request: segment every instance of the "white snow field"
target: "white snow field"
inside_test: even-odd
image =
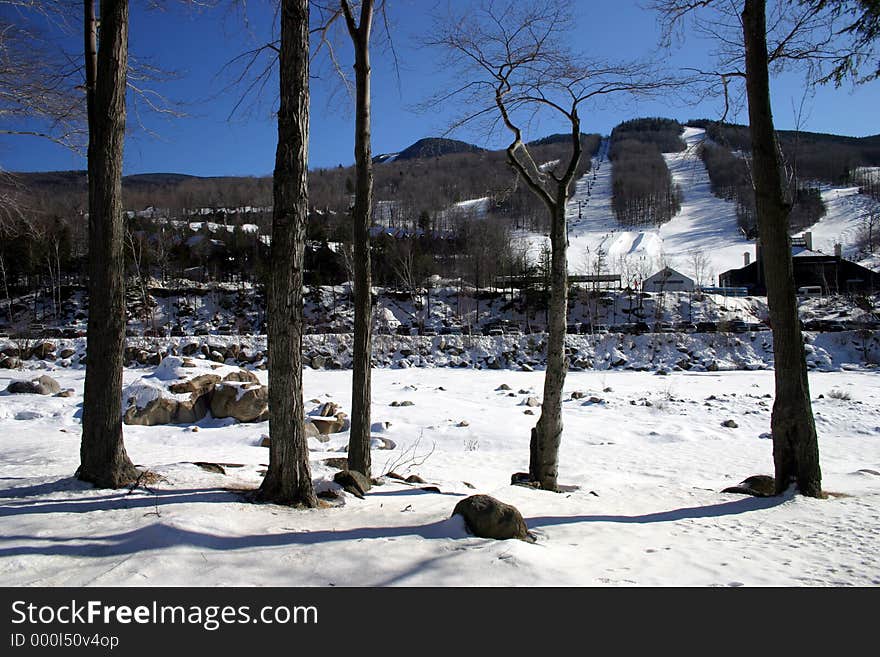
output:
[[[773,371],[676,373],[661,377],[649,372],[571,372],[567,379],[559,481],[572,488],[558,494],[509,485],[511,473],[527,469],[529,432],[537,418],[523,402],[531,395],[539,397],[544,373],[424,368],[374,370],[372,416],[377,434],[396,443],[396,449],[373,451],[374,473],[418,474],[439,493],[389,479],[361,500],[344,493],[344,506],[307,510],[248,503],[239,491],[258,487],[269,453],[258,445],[269,426],[207,419],[193,426],[125,426],[125,446],[133,460],[162,477],[148,489],[96,490],[73,479],[78,460],[84,370],[73,368],[48,372],[76,393],[70,398],[0,394],[0,585],[11,586],[478,586],[743,586],[880,585],[880,389],[876,369],[845,369],[810,373],[825,489],[835,494],[824,501],[788,494],[778,498],[758,498],[719,492],[752,474],[772,474],[772,445],[768,437]],[[537,542],[483,540],[467,534],[462,521],[449,515],[460,498],[484,492],[520,508]],[[306,411],[329,399],[350,410],[350,372],[305,371]],[[333,470],[321,460],[340,456],[349,436],[343,433],[310,445],[312,472],[320,491],[333,488]],[[42,373],[0,370],[0,385]],[[223,463],[226,474],[205,471],[192,462]],[[153,370],[126,369],[125,384]],[[390,402],[407,400],[414,406],[390,407]],[[586,393],[582,399],[569,399],[574,390]]]
[[[821,185],[821,194],[827,210],[826,216],[807,230],[813,234],[813,248],[828,254],[834,254],[834,245],[840,243],[843,247],[843,256],[851,258],[858,256],[855,246],[869,217],[880,217],[880,204],[869,196],[860,194],[858,187],[841,188]]]

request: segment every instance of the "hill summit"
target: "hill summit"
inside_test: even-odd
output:
[[[392,160],[404,160],[425,159],[459,153],[477,153],[486,151],[475,145],[458,140],[436,137],[427,137],[419,140],[395,155],[387,154],[378,156],[373,160],[380,163]]]

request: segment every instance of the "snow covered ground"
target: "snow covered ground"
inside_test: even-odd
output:
[[[876,370],[811,372],[810,382],[820,440],[824,487],[837,495],[822,501],[792,496],[762,499],[718,492],[749,475],[772,472],[771,442],[767,437],[773,385],[772,371],[654,374],[647,372],[571,372],[567,379],[560,480],[576,488],[557,494],[508,485],[511,473],[527,469],[529,431],[538,416],[526,415],[525,398],[540,395],[543,373],[446,369],[382,369],[374,371],[373,419],[377,434],[396,442],[396,449],[373,451],[374,473],[418,474],[440,493],[389,480],[362,500],[347,496],[343,507],[304,511],[245,502],[239,491],[259,486],[269,450],[258,446],[268,424],[238,424],[208,419],[197,426],[125,427],[126,447],[133,460],[163,477],[148,490],[96,491],[71,478],[78,462],[83,369],[51,371],[73,398],[0,394],[0,585],[232,586],[237,585],[391,586],[554,585],[638,586],[880,585],[880,387]],[[495,541],[468,536],[461,521],[449,517],[457,501],[473,493],[486,493],[519,507],[538,542]],[[347,371],[305,371],[306,411],[328,399],[350,409],[350,375]],[[321,460],[339,455],[349,436],[345,432],[311,446],[312,473],[320,489],[332,488],[333,470]],[[0,390],[10,381],[37,373],[0,371]],[[222,463],[226,474],[205,471],[192,462]],[[153,370],[126,369],[126,384]],[[574,390],[587,393],[581,400],[568,399]],[[414,406],[390,407],[390,402],[406,400]],[[733,418],[737,428],[721,426]]]

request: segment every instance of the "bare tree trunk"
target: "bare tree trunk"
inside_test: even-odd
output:
[[[93,0],[85,0],[85,62],[89,136],[88,159],[89,207],[89,309],[87,329],[88,356],[85,383],[82,424],[81,463],[77,477],[101,487],[117,488],[135,481],[138,472],[127,455],[123,443],[121,397],[125,319],[123,263],[123,212],[121,187],[123,146],[126,116],[125,96],[126,92],[129,8],[127,0],[102,0],[100,20],[101,30],[100,49],[97,48],[97,29]]]
[[[341,0],[347,25],[355,50],[356,106],[355,148],[356,168],[355,203],[353,213],[354,333],[352,387],[352,409],[347,468],[364,474],[368,482],[371,475],[370,431],[371,427],[371,377],[372,321],[371,264],[369,237],[373,197],[373,177],[371,153],[371,78],[369,45],[373,15],[373,0],[364,0],[361,4],[360,24],[356,25],[347,1]]]
[[[258,499],[275,503],[316,507],[317,500],[312,483],[304,424],[302,381],[303,276],[305,260],[304,248],[308,209],[307,168],[309,125],[309,0],[281,0],[280,107],[278,114],[278,141],[273,183],[274,199],[268,305],[270,464],[258,493]]]
[[[62,301],[61,297],[62,273],[60,258],[60,246],[57,238],[54,242],[54,249],[55,263],[57,299],[56,306],[56,320],[59,318],[61,310],[61,305]]]
[[[746,76],[757,214],[774,344],[776,394],[771,419],[777,495],[785,490],[795,481],[801,493],[813,497],[822,497],[818,443],[811,405],[803,340],[799,322],[789,234],[789,206],[784,199],[779,158],[771,109],[766,34],[765,0],[746,0],[742,16],[746,58]]]
[[[543,393],[541,415],[531,434],[529,474],[532,480],[540,483],[543,489],[556,490],[558,478],[558,456],[563,428],[562,415],[562,393],[567,371],[567,364],[565,356],[565,340],[567,324],[567,300],[568,294],[566,224],[565,210],[567,197],[567,185],[560,184],[557,193],[557,200],[552,212],[550,237],[552,253],[551,258],[550,295],[548,306],[548,334],[547,361]]]
[[[8,285],[8,281],[4,258],[0,253],[0,276],[2,276],[3,285],[5,296],[7,309],[8,321],[11,328],[14,321],[10,291]]]

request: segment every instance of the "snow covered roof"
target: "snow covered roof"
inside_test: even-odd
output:
[[[694,281],[689,277],[668,266],[667,266],[644,280],[647,282],[657,279],[666,279],[674,277],[680,278],[692,282]]]

